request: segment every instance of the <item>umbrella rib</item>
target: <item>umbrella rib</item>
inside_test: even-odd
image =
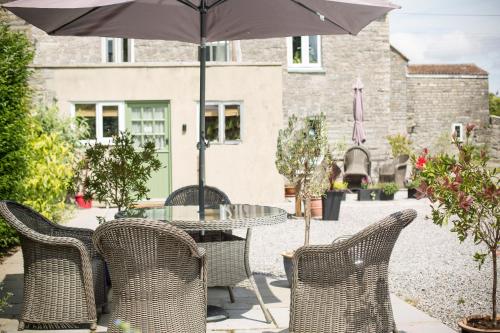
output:
[[[208,9],[212,9],[212,8],[217,6],[227,1],[228,0],[218,0],[211,5],[206,8]]]
[[[64,28],[80,19],[85,16],[100,8],[101,7],[94,7],[88,11],[72,20],[54,29],[47,32],[50,36],[51,35]]]
[[[327,17],[321,14],[315,10],[309,7],[301,2],[297,0],[289,0],[291,1],[302,7],[311,12],[319,16],[320,18],[321,19],[327,21],[332,24],[338,27],[346,32],[347,34],[352,35],[352,33],[347,29],[343,27],[337,23],[333,21]]]
[[[176,0],[179,2],[197,11],[199,11],[199,8],[195,5],[189,1],[185,0]]]

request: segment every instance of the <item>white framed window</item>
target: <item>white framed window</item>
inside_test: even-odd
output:
[[[221,62],[228,62],[230,58],[229,42],[227,41],[220,41],[218,42],[211,42],[206,44],[206,61]]]
[[[133,39],[121,38],[102,38],[102,63],[130,63],[135,62],[134,41]]]
[[[463,124],[461,123],[453,123],[452,126],[451,131],[452,129],[452,135],[455,134],[459,142],[463,142],[464,138],[464,133]]]
[[[287,37],[287,61],[289,69],[320,69],[322,64],[321,53],[321,36],[317,35],[305,36]]]
[[[243,106],[241,102],[207,102],[205,108],[205,134],[206,138],[210,143],[219,144],[236,144],[241,143],[243,135],[242,134],[242,120]],[[199,103],[198,105],[198,116],[199,114]]]
[[[80,141],[83,143],[93,143],[97,142],[105,144],[111,144],[113,135],[116,135],[125,130],[125,102],[75,102],[71,104],[71,114],[75,117],[79,117],[86,122],[89,128],[89,134]]]

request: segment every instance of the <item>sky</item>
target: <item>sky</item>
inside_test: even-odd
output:
[[[490,93],[500,91],[500,0],[391,0],[403,8],[390,13],[391,43],[410,59],[410,63],[414,64],[435,63],[474,63],[489,72]]]

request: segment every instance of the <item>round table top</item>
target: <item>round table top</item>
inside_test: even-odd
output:
[[[242,228],[251,228],[259,226],[281,223],[285,222],[287,218],[287,213],[282,209],[274,207],[242,204],[232,204],[228,205],[207,206],[205,209],[205,219],[201,219],[198,212],[198,206],[168,206],[154,207],[136,208],[123,211],[116,214],[114,218],[142,218],[165,221],[185,230],[224,230]]]

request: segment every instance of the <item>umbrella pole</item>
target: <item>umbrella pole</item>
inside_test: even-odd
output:
[[[206,1],[202,0],[200,6],[200,84],[200,102],[199,124],[200,124],[199,131],[199,141],[198,145],[199,151],[199,177],[198,181],[199,189],[198,196],[200,218],[204,220],[205,214],[205,202],[204,198],[205,176],[205,151],[206,147],[205,140],[205,92],[206,70],[206,15],[207,11],[206,6]]]

